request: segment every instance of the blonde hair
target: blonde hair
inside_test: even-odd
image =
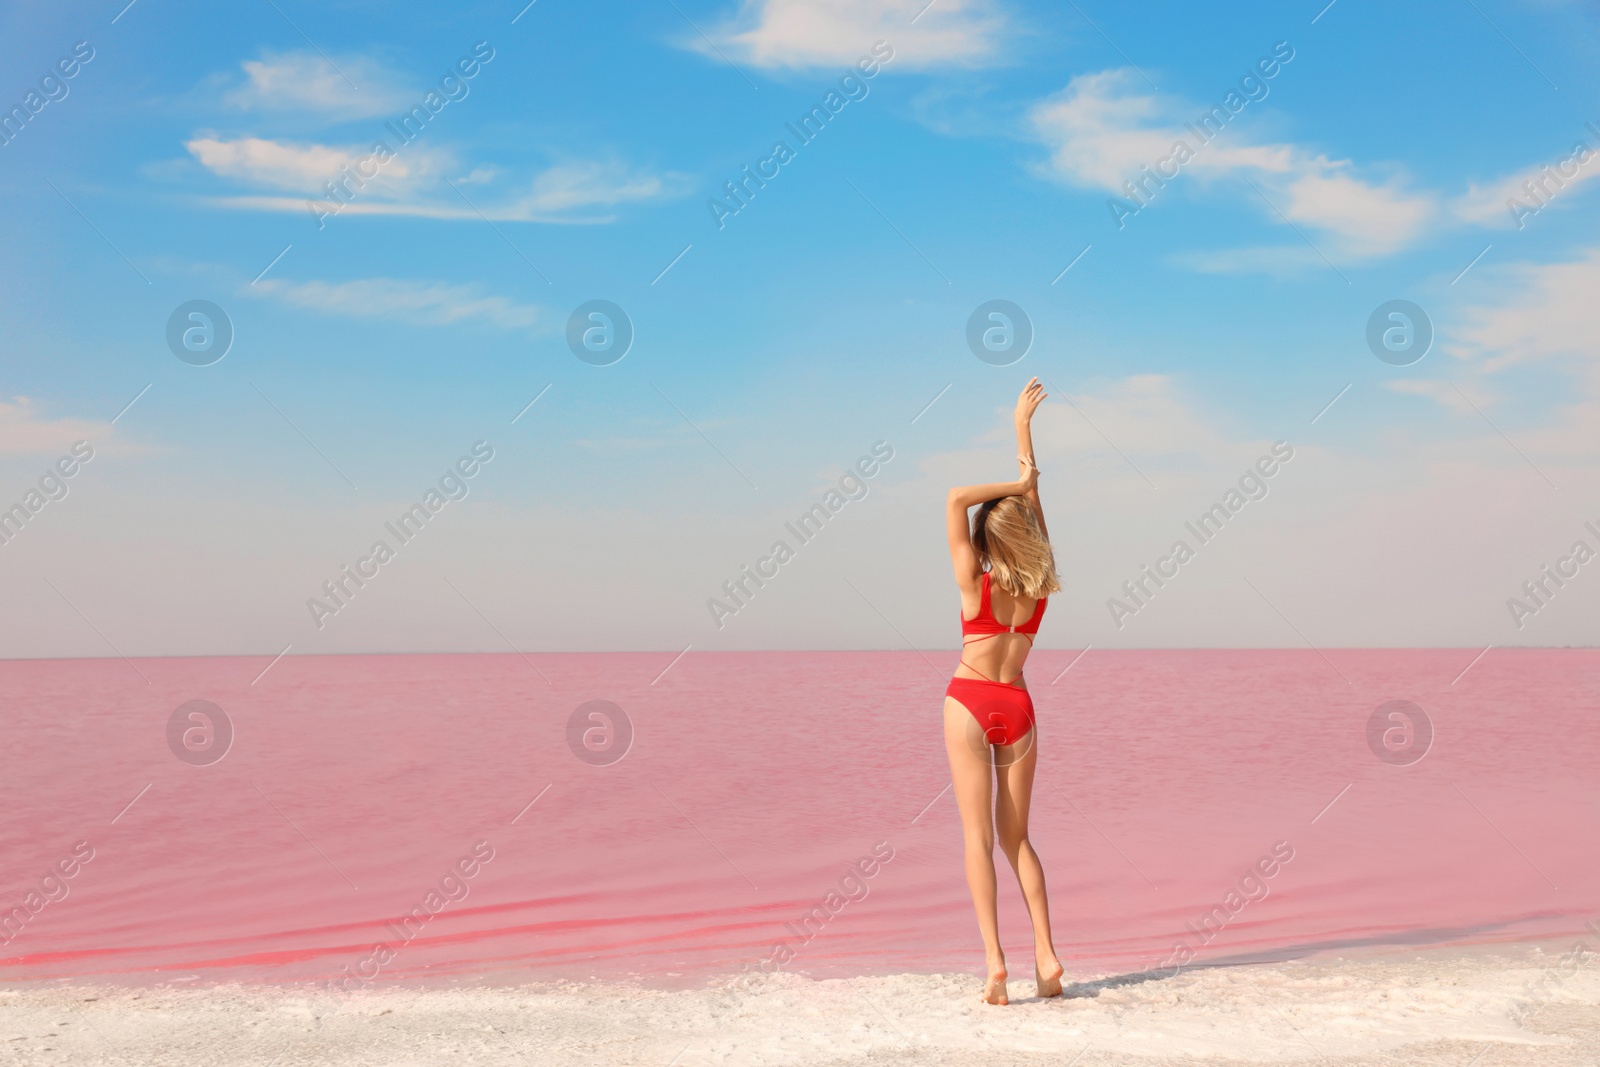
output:
[[[1029,499],[1019,496],[1008,496],[985,502],[980,506],[974,522],[972,541],[981,561],[991,572],[991,581],[1013,596],[1029,599],[1041,599],[1061,590],[1052,550]]]

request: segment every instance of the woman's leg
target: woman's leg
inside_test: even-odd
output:
[[[996,881],[992,857],[994,839],[989,749],[971,713],[953,698],[946,697],[944,712],[944,731],[954,794],[962,822],[965,871],[985,948],[988,979],[983,997],[988,1003],[1007,1004],[1005,959],[999,941],[996,905]]]
[[[1038,995],[1046,997],[1060,995],[1062,969],[1053,947],[1045,879],[1040,860],[1031,845],[1028,834],[1028,820],[1037,754],[1037,728],[1013,745],[996,747],[994,763],[999,785],[996,798],[995,823],[1001,847],[1016,874],[1028,908],[1035,935],[1036,976]]]

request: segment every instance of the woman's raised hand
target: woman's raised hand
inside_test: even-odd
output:
[[[1016,411],[1016,421],[1021,424],[1029,423],[1034,413],[1046,395],[1037,377],[1030,380],[1019,396]]]

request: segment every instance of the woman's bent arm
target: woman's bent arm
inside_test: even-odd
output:
[[[971,540],[971,532],[968,523],[968,510],[976,505],[1005,496],[1025,496],[1033,490],[1037,480],[1037,471],[1029,471],[1021,481],[1004,483],[992,483],[951,488],[947,496],[947,536],[957,583],[965,590],[978,581],[981,571],[981,566]]]

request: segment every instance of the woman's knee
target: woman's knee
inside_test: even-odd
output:
[[[976,852],[987,855],[992,855],[995,842],[995,834],[989,830],[977,830],[965,834],[965,846],[969,852]]]
[[[1001,848],[1009,856],[1015,856],[1028,841],[1028,835],[1025,828],[1017,827],[1001,827],[998,835]]]

